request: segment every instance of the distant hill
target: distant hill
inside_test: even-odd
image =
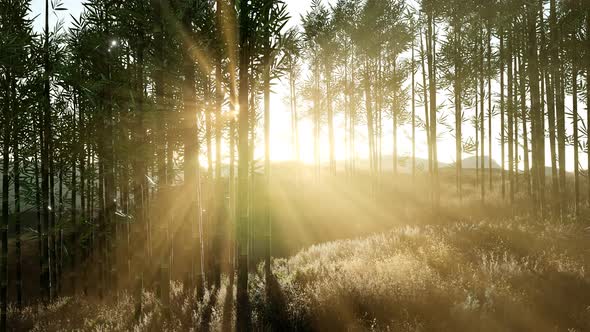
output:
[[[412,162],[411,158],[406,156],[398,158],[398,172],[405,173],[411,173]],[[389,172],[393,170],[393,158],[390,154],[386,156],[383,156],[382,167],[385,172]],[[476,169],[476,160],[475,156],[464,158],[462,165],[463,169]],[[428,159],[416,158],[416,168],[426,170],[428,167]],[[357,167],[360,169],[369,169],[369,160],[364,159],[357,162]],[[455,167],[455,163],[447,163],[439,161],[439,168]],[[499,169],[502,167],[492,158],[492,169]],[[486,155],[484,158],[485,168],[488,168],[489,163],[489,159]],[[481,163],[481,158],[478,162]]]
[[[462,167],[466,169],[475,169],[477,165],[476,164],[477,160],[475,156],[470,156],[472,157],[464,158],[462,163]],[[492,161],[492,168],[495,169],[500,169],[501,165],[497,163],[493,158]],[[489,158],[488,156],[484,156],[484,162],[485,168],[489,168]],[[481,164],[481,158],[480,156],[479,160],[480,166]]]
[[[402,156],[398,158],[398,172],[403,173],[410,173],[412,169],[412,161],[410,157]],[[382,168],[384,172],[391,172],[393,169],[393,156],[389,155],[384,155],[382,161]],[[428,160],[421,158],[416,158],[416,168],[420,170],[428,170]],[[356,162],[356,167],[361,170],[368,170],[370,166],[369,159],[363,159]],[[450,166],[445,163],[439,162],[439,167],[445,167]],[[339,167],[343,167],[344,162],[339,160]]]

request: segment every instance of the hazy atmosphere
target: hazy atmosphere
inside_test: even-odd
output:
[[[590,135],[590,8],[585,0],[125,0],[0,0],[0,244],[0,331],[590,331],[590,171]]]

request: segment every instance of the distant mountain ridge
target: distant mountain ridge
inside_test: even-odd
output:
[[[403,156],[398,158],[398,172],[405,173],[411,173],[412,161],[411,157]],[[382,169],[386,172],[391,172],[393,169],[393,157],[390,155],[385,155],[382,160]],[[476,156],[470,156],[462,160],[462,169],[476,169]],[[416,157],[416,166],[418,169],[425,170],[428,168],[428,160],[426,159]],[[370,169],[369,160],[365,159],[356,162],[356,166],[360,169]],[[438,162],[439,168],[455,168],[455,163]],[[492,158],[492,169],[500,169],[501,165]],[[489,158],[484,155],[484,165],[486,169],[489,167]],[[481,165],[481,156],[478,161]],[[339,161],[339,164],[343,164],[343,161]]]

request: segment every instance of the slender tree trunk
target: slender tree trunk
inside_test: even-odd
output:
[[[399,152],[398,151],[398,112],[396,111],[397,97],[397,91],[398,87],[394,84],[392,94],[392,108],[391,113],[392,111],[393,127],[393,174],[397,179],[398,173],[398,163],[399,165],[398,156]],[[396,77],[397,73],[396,72],[396,61],[394,58],[393,63],[393,77]],[[382,98],[380,95],[380,105]],[[380,133],[382,129],[380,124]],[[381,147],[378,149],[381,150]]]
[[[533,153],[533,197],[541,214],[542,219],[544,216],[544,186],[541,177],[544,177],[545,162],[544,153],[544,131],[543,127],[544,117],[543,111],[540,100],[541,99],[539,85],[538,51],[537,42],[537,5],[532,5],[528,12],[528,59],[529,83],[531,102],[531,119],[532,127],[531,136],[533,139],[533,145],[532,149]]]
[[[185,190],[189,197],[189,206],[186,218],[187,228],[191,234],[190,239],[191,243],[188,247],[191,266],[188,278],[196,289],[198,300],[203,296],[203,285],[201,265],[201,236],[200,232],[201,226],[201,211],[199,198],[200,170],[198,158],[199,152],[199,144],[197,114],[196,88],[195,65],[187,47],[187,51],[183,55],[184,86],[183,84],[184,130],[183,136],[184,140],[184,172]],[[191,1],[189,8],[185,11],[183,20],[184,27],[188,33],[190,43],[194,40],[194,33],[192,29],[192,21],[195,8],[195,1]]]
[[[493,118],[492,97],[492,85],[491,81],[492,63],[492,49],[491,44],[492,34],[490,24],[488,21],[487,34],[487,71],[488,99],[488,160],[489,182],[489,190],[492,191],[493,189],[493,167],[492,144],[492,122]]]
[[[87,147],[85,140],[85,130],[83,116],[81,111],[82,105],[80,100],[78,98],[78,139],[79,149],[76,154],[76,158],[78,158],[80,178],[80,219],[81,223],[86,223],[88,222],[87,218],[88,216],[86,208],[86,190],[85,186],[86,182],[86,169],[85,165],[86,161],[86,154],[85,150]],[[80,251],[77,257],[81,258],[82,274],[82,284],[86,284],[85,277],[86,273],[85,271],[87,267],[88,253],[87,245],[82,242],[81,238],[78,233],[75,245]],[[86,289],[84,286],[84,295],[88,294]],[[73,276],[78,279],[78,274]],[[76,230],[80,232],[80,229]],[[75,270],[74,273],[78,273]]]
[[[4,105],[3,117],[4,121],[3,132],[2,161],[2,221],[0,225],[0,239],[2,246],[0,256],[0,331],[4,332],[7,331],[7,309],[8,305],[7,301],[8,273],[7,267],[8,263],[8,242],[9,212],[9,154],[11,126],[11,117],[10,102]],[[12,82],[10,72],[6,81]],[[8,100],[10,100],[10,91]]]
[[[320,69],[318,55],[315,55],[315,66],[314,71],[315,81],[314,102],[313,106],[314,122],[314,149],[315,171],[315,178],[316,182],[319,182],[320,173],[321,165],[320,136],[321,130],[320,99]]]
[[[10,102],[11,103],[12,115],[15,119],[12,126],[13,132],[12,140],[13,146],[13,157],[14,197],[14,218],[15,236],[16,274],[16,305],[19,312],[22,310],[23,304],[23,289],[22,266],[21,217],[21,194],[20,190],[21,176],[20,129],[18,119],[19,110],[17,104],[16,80],[12,79],[10,83],[11,85]]]
[[[105,154],[104,162],[105,172],[105,217],[106,224],[109,230],[107,239],[109,244],[108,251],[109,268],[108,277],[110,284],[110,288],[118,294],[119,288],[118,275],[118,263],[119,259],[117,251],[118,245],[118,230],[115,218],[116,206],[116,196],[115,167],[116,163],[114,151],[114,117],[115,117],[113,104],[114,86],[108,85],[106,92],[106,121],[105,125],[106,131],[105,144],[104,142]],[[106,68],[107,76],[110,82],[112,79],[112,69],[109,61]],[[107,20],[106,31],[106,35],[110,37],[110,28]],[[110,13],[110,6],[105,10]]]
[[[97,228],[97,246],[98,254],[97,252],[98,260],[98,296],[101,301],[104,298],[106,290],[108,287],[108,265],[107,240],[106,236],[107,230],[105,211],[104,190],[104,164],[103,160],[99,158],[97,162],[98,171],[97,196],[98,205]],[[101,155],[103,148],[97,148],[98,155]]]
[[[555,97],[554,86],[550,64],[549,55],[546,48],[546,36],[543,22],[541,21],[541,49],[542,67],[547,68],[544,72],[543,78],[545,82],[547,106],[547,117],[549,128],[549,140],[551,164],[551,168],[552,188],[551,186],[552,207],[553,215],[558,215],[560,210],[559,186],[558,179],[556,141]],[[543,1],[540,0],[540,14],[541,20],[543,20]],[[543,166],[542,176],[545,177],[544,164]]]
[[[289,75],[291,105],[292,121],[292,134],[294,142],[293,143],[293,147],[295,151],[295,158],[298,163],[298,167],[299,169],[299,164],[301,160],[300,153],[299,135],[298,124],[297,99],[296,83],[295,78],[295,74],[293,70],[292,70]]]
[[[424,33],[420,32],[420,47],[421,59],[422,77],[423,95],[423,99],[425,122],[425,129],[427,141],[428,161],[428,173],[431,178],[432,176],[432,155],[430,131],[430,122],[429,120],[430,116],[428,94],[426,74],[427,69],[425,61],[426,61],[426,55],[422,36]]]
[[[155,106],[160,115],[160,119],[156,122],[157,132],[156,150],[157,158],[158,186],[167,184],[166,146],[166,117],[164,113],[166,110],[165,101],[164,70],[164,20],[162,11],[166,0],[155,0],[153,8],[154,12],[154,55],[155,59],[154,82]]]
[[[588,51],[586,53],[586,100],[587,118],[587,122],[590,122],[590,52]],[[590,50],[590,33],[590,8],[587,7],[586,16],[586,32],[587,30],[586,39],[586,50],[589,50]],[[587,152],[587,177],[588,203],[590,206],[590,148]],[[590,123],[587,124],[590,125]]]
[[[160,118],[156,125],[158,136],[156,140],[158,191],[159,197],[166,196],[168,191],[164,189],[168,184],[167,148],[168,144],[167,129],[167,117],[168,113],[165,97],[166,89],[164,75],[164,68],[166,65],[164,59],[164,42],[165,36],[164,11],[167,4],[167,0],[155,0],[154,9],[154,22],[155,26],[154,35],[154,54],[156,65],[154,76],[154,88],[156,107],[157,111],[160,115]],[[161,220],[159,224],[160,242],[158,275],[156,279],[157,287],[157,292],[162,302],[164,312],[167,313],[169,306],[169,226],[169,217],[165,220]],[[165,208],[170,209],[167,205]]]
[[[574,156],[574,214],[577,220],[580,213],[580,208],[579,204],[580,198],[579,163],[579,146],[578,115],[578,83],[577,81],[578,71],[575,57],[572,61],[572,100],[573,134]]]
[[[434,206],[438,209],[440,201],[439,183],[438,176],[437,142],[437,105],[436,101],[437,95],[436,81],[435,42],[434,19],[430,13],[428,16],[428,31],[427,52],[429,76],[430,104],[429,110],[430,112],[430,142],[432,153],[433,182],[434,202]]]
[[[500,118],[501,136],[501,187],[502,199],[505,199],[506,190],[505,185],[506,172],[505,169],[505,159],[506,153],[505,149],[506,139],[505,106],[505,62],[504,35],[504,31],[503,27],[500,27],[500,43],[499,47],[500,67]]]
[[[41,163],[42,211],[43,224],[42,237],[44,255],[41,275],[42,283],[42,291],[44,302],[47,303],[52,299],[51,269],[49,250],[49,240],[48,236],[50,231],[49,212],[49,157],[50,159],[49,148],[51,139],[50,135],[51,129],[50,73],[49,50],[49,0],[45,0],[45,23],[44,68],[44,93],[43,104],[44,110],[43,115],[41,139],[42,143]]]
[[[412,179],[415,183],[416,173],[416,105],[415,78],[416,73],[415,48],[415,40],[416,38],[414,28],[412,25],[412,30],[411,57],[411,110],[412,132],[411,136],[412,146]]]
[[[454,85],[455,127],[456,134],[455,136],[456,162],[456,188],[461,202],[463,198],[462,183],[462,157],[463,153],[462,148],[462,102],[462,71],[461,60],[457,57],[460,41],[459,25],[458,21],[455,21],[453,27],[453,33],[455,40],[455,52],[456,56],[454,58],[455,75],[453,83]]]
[[[336,174],[335,143],[334,118],[333,110],[332,91],[332,66],[330,62],[326,66],[326,89],[328,125],[329,145],[330,171],[331,175],[335,176]]]
[[[76,163],[78,156],[78,146],[79,142],[72,142],[71,149],[71,189],[70,206],[71,210],[70,231],[70,242],[69,260],[70,262],[69,281],[72,293],[75,297],[76,293],[77,272],[76,269],[78,250],[79,246],[78,239],[77,210],[77,172]],[[80,130],[76,125],[76,109],[77,105],[76,98],[76,94],[74,94],[74,106],[71,122],[74,129]]]
[[[148,152],[147,140],[145,126],[144,107],[144,37],[141,33],[138,39],[135,69],[136,80],[135,93],[136,126],[133,138],[137,145],[136,155],[133,161],[133,188],[134,210],[136,222],[133,228],[132,238],[134,239],[133,256],[132,260],[133,264],[134,277],[133,284],[133,295],[135,299],[135,313],[134,317],[136,321],[141,319],[144,282],[144,260],[145,254],[149,255],[149,245],[148,241],[149,231],[149,223],[145,215],[145,210],[148,190],[146,181],[148,176],[147,167],[144,157]]]
[[[59,293],[63,293],[63,248],[64,250],[63,241],[64,243],[63,234],[63,226],[62,220],[64,215],[63,192],[63,183],[64,165],[61,153],[58,162],[58,202],[57,227],[57,246],[56,250],[57,262],[57,280],[59,280]]]
[[[556,98],[557,148],[558,152],[559,178],[560,216],[564,216],[567,201],[566,194],[566,171],[565,166],[566,156],[565,145],[566,141],[565,120],[565,111],[563,87],[561,76],[563,72],[559,66],[560,62],[559,53],[559,48],[560,44],[559,39],[560,33],[557,26],[556,1],[550,0],[550,43],[551,65],[552,75],[554,82]]]
[[[270,95],[271,73],[271,64],[272,60],[271,53],[271,44],[270,35],[264,35],[263,63],[264,117],[264,139],[265,143],[264,182],[264,258],[265,280],[267,300],[270,301],[271,287],[271,236],[272,226],[270,206],[270,178],[271,174],[270,147]],[[328,97],[328,112],[330,132],[333,136],[333,129],[331,120],[331,110],[329,68],[326,68],[327,72],[327,78],[326,85]],[[272,1],[265,0],[264,24],[268,25],[270,21],[270,13]],[[332,165],[335,172],[335,163],[333,166],[333,143],[332,136],[330,138],[330,169],[332,173]],[[266,26],[266,34],[270,33]]]
[[[248,237],[247,228],[249,218],[248,209],[248,196],[249,191],[248,184],[249,149],[248,138],[248,131],[250,122],[248,97],[249,99],[249,75],[248,68],[250,57],[250,47],[249,42],[250,36],[248,32],[249,26],[249,11],[250,7],[247,1],[240,1],[239,24],[239,101],[240,107],[238,136],[238,152],[239,156],[238,169],[238,198],[237,207],[238,213],[237,250],[239,254],[238,263],[237,297],[236,310],[236,331],[241,332],[248,331],[250,326],[249,304],[248,293],[248,254],[247,241]]]
[[[34,166],[35,188],[35,201],[36,215],[37,247],[39,262],[39,271],[43,272],[44,253],[43,248],[42,225],[41,210],[42,212],[41,199],[40,177],[39,160],[39,153],[38,148],[36,145],[33,152],[34,154],[33,160]],[[40,135],[39,126],[37,121],[34,121],[33,127],[34,137],[38,138],[41,142],[41,146],[43,145],[42,140],[42,136]],[[43,275],[44,274],[40,273],[39,278],[39,284],[41,292],[41,295],[43,295],[44,284]]]
[[[350,115],[351,111],[350,111],[349,76],[349,66],[348,62],[349,56],[349,51],[350,47],[348,39],[345,39],[344,46],[344,62],[343,67],[344,73],[343,83],[344,113],[344,146],[345,150],[344,161],[345,175],[348,180],[351,174],[350,143]]]
[[[375,177],[376,173],[375,152],[374,145],[375,147],[374,122],[372,107],[372,97],[370,79],[370,69],[369,60],[365,58],[365,72],[364,76],[365,94],[365,101],[367,121],[367,131],[369,143],[369,157],[370,163],[371,185],[371,191],[374,196],[375,193]]]
[[[56,212],[55,189],[55,163],[54,159],[55,153],[55,147],[53,139],[49,147],[49,155],[51,156],[49,160],[49,203],[51,207],[50,212],[50,223],[49,227],[50,231],[50,237],[49,242],[50,250],[49,250],[51,270],[51,276],[50,276],[54,293],[52,297],[52,300],[56,298],[60,291],[60,281],[58,278],[59,273],[58,270],[57,250],[58,244],[57,238],[58,232],[57,233]],[[50,133],[50,137],[52,137],[53,133]]]
[[[525,81],[525,77],[524,64],[521,55],[518,55],[517,59],[518,63],[519,84],[520,90],[520,110],[521,120],[523,128],[523,146],[524,168],[524,178],[526,190],[529,197],[532,197],[531,184],[530,170],[529,155],[530,153],[529,148],[529,144],[527,124],[526,90]]]
[[[476,159],[475,166],[476,173],[475,184],[475,190],[478,190],[479,186],[480,178],[480,135],[479,130],[480,132],[480,127],[479,122],[481,121],[480,116],[481,113],[479,109],[479,104],[480,106],[479,100],[480,96],[478,90],[478,86],[479,82],[476,82],[474,90],[475,100],[475,126],[474,124],[475,130],[475,155]]]
[[[247,230],[248,266],[248,271],[252,271],[256,268],[254,266],[255,261],[254,250],[258,248],[256,246],[258,243],[257,238],[258,234],[255,225],[257,215],[254,213],[255,205],[255,182],[257,178],[255,172],[254,154],[256,138],[257,121],[255,119],[258,117],[257,112],[257,106],[256,101],[258,89],[257,85],[259,77],[251,72],[250,83],[250,93],[249,110],[250,114],[249,137],[249,184],[248,207],[250,211],[254,211],[249,215]],[[254,68],[253,59],[250,60],[249,68]]]
[[[356,102],[357,98],[356,89],[357,83],[356,85],[355,64],[355,58],[354,47],[352,47],[351,55],[350,82],[350,124],[349,122],[350,130],[350,146],[351,168],[351,176],[354,176],[356,173],[356,124],[357,117]]]
[[[231,242],[231,247],[230,260],[231,260],[230,282],[233,288],[236,263],[236,258],[237,256],[235,238],[237,222],[236,221],[236,176],[235,172],[236,156],[236,119],[232,116],[229,127],[229,134],[230,156],[228,181],[229,189],[229,206],[230,220],[232,224],[230,240]],[[235,87],[232,87],[232,101],[230,104],[232,114],[236,114],[236,107],[237,99],[235,95]]]
[[[513,66],[514,70],[513,77],[514,82],[513,87],[514,88],[513,95],[513,101],[514,133],[514,137],[513,144],[514,142],[515,166],[514,181],[515,187],[515,191],[519,193],[519,169],[521,158],[519,154],[520,149],[519,138],[519,117],[520,113],[518,112],[519,108],[518,96],[519,94],[519,70],[517,61],[518,59],[518,55],[514,55],[514,61]]]
[[[221,173],[222,163],[221,149],[222,141],[223,117],[222,110],[224,99],[224,94],[222,84],[223,77],[222,74],[222,64],[223,58],[221,46],[216,55],[215,78],[215,139],[215,181],[213,209],[214,218],[211,231],[213,232],[212,245],[212,275],[213,277],[212,284],[218,289],[221,283],[221,244],[223,221],[222,211],[224,207],[224,198],[223,181]],[[217,36],[220,41],[223,37],[221,32],[223,28],[222,22],[224,13],[222,7],[221,0],[217,0],[217,12],[216,16],[218,31]]]
[[[507,68],[508,78],[507,76],[508,93],[507,97],[508,103],[507,107],[508,127],[508,168],[510,189],[509,194],[511,206],[514,206],[515,186],[515,156],[516,152],[514,148],[514,138],[515,134],[514,129],[514,114],[513,91],[513,60],[512,45],[513,33],[509,30],[513,27],[511,24],[508,29],[509,33],[507,40],[507,57],[505,60],[507,64]]]
[[[481,155],[481,189],[481,197],[482,203],[485,202],[485,139],[485,90],[484,67],[484,51],[483,28],[480,31],[480,53],[479,57],[480,65],[479,86],[480,96],[480,133]]]

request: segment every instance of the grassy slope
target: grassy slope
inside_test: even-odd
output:
[[[254,322],[258,329],[293,330],[487,331],[590,331],[590,281],[584,272],[589,268],[588,251],[590,247],[587,231],[578,226],[545,224],[536,226],[520,219],[509,222],[486,222],[433,226],[400,227],[389,232],[355,240],[344,240],[313,246],[290,258],[276,260],[274,269],[278,284],[272,305],[265,302],[264,283],[260,273],[251,278],[250,288]],[[100,304],[66,298],[39,313],[29,308],[18,322],[11,315],[11,322],[15,328],[42,331],[81,329],[86,330],[187,330],[191,327],[202,327],[209,321],[213,330],[222,330],[224,318],[233,320],[226,280],[220,292],[207,294],[204,302],[195,307],[194,298],[183,293],[180,285],[174,285],[170,321],[163,324],[159,304],[152,294],[145,295],[146,314],[138,325],[133,320],[133,302],[125,295]]]
[[[575,226],[527,225],[521,219],[508,223],[467,223],[444,226],[407,227],[363,239],[336,242],[314,246],[287,260],[277,261],[275,269],[288,306],[286,318],[293,327],[338,330],[343,329],[413,331],[431,330],[456,331],[502,331],[506,330],[529,331],[590,331],[590,281],[585,273],[589,266],[587,255],[590,245],[586,231]]]

